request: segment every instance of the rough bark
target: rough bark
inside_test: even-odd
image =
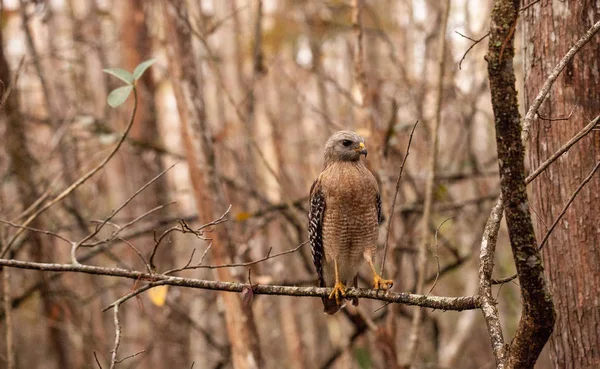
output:
[[[596,175],[582,190],[544,246],[542,256],[557,312],[556,327],[549,344],[551,360],[556,368],[600,368],[600,300],[597,293],[600,288],[600,234],[597,229],[600,222],[600,209],[600,176]],[[600,113],[600,76],[598,72],[598,56],[600,52],[600,39],[597,34],[568,64],[556,81],[551,92],[538,111],[539,115],[531,124],[531,166],[536,167],[591,120]],[[529,106],[554,67],[580,37],[599,19],[600,5],[596,2],[580,0],[565,2],[542,2],[528,9],[524,14],[524,29],[527,46],[524,63],[526,99],[525,104]],[[536,230],[541,239],[576,188],[600,159],[600,132],[592,131],[575,146],[561,160],[557,160],[533,182],[533,206],[537,212]]]
[[[495,0],[491,15],[489,49],[487,54],[488,70],[494,115],[501,188],[513,257],[519,277],[522,302],[521,317],[508,354],[507,368],[532,368],[551,333],[554,325],[555,315],[551,296],[546,283],[540,254],[538,250],[528,203],[525,181],[524,158],[524,146],[521,140],[521,129],[513,64],[514,50],[514,34],[519,12],[519,0]]]

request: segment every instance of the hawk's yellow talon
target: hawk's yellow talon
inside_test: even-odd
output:
[[[340,303],[340,294],[343,298],[346,294],[345,289],[345,285],[342,283],[338,281],[333,288],[333,290],[329,296],[329,299],[333,299],[335,296],[336,302],[339,306]]]
[[[378,274],[374,274],[373,281],[374,290],[375,289],[387,290],[393,286],[393,280],[388,280],[384,279],[380,276]]]

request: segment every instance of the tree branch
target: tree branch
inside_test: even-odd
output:
[[[41,263],[4,259],[0,259],[0,266],[50,272],[69,272],[118,277],[153,282],[160,281],[162,285],[167,285],[200,289],[230,292],[241,292],[245,289],[251,289],[254,294],[317,297],[328,297],[332,290],[332,288],[279,286],[275,285],[251,285],[247,283],[227,282],[204,280],[169,276],[162,274],[154,274],[117,268],[110,268],[88,265],[74,264]],[[399,303],[435,309],[459,311],[480,308],[481,304],[478,296],[447,297],[441,296],[427,296],[423,295],[357,288],[348,288],[346,297],[350,298],[354,297],[377,300],[394,303]]]
[[[479,294],[482,299],[482,312],[485,320],[492,345],[493,352],[497,363],[497,369],[504,369],[506,358],[506,347],[503,335],[498,312],[495,301],[492,294],[492,279],[491,277],[494,265],[494,257],[498,233],[504,209],[502,196],[499,196],[497,201],[491,212],[486,224],[482,239],[480,251],[479,282]]]
[[[495,0],[491,16],[489,49],[487,54],[488,70],[494,115],[502,195],[513,256],[519,277],[522,300],[522,312],[516,332],[505,363],[497,356],[499,366],[506,365],[507,368],[532,368],[551,333],[555,322],[555,313],[551,295],[544,277],[540,254],[537,246],[527,198],[524,169],[524,158],[525,150],[521,134],[520,119],[513,64],[514,50],[514,35],[512,30],[517,21],[519,12],[519,1],[509,0]],[[495,345],[494,336],[491,343]]]
[[[408,141],[406,153],[404,157],[400,167],[395,189],[394,195],[391,206],[389,218],[387,226],[382,258],[380,275],[384,274],[385,263],[391,226],[392,226],[392,222],[398,193],[399,193],[400,186],[403,170],[409,153],[414,131],[418,123],[418,119],[413,126]]]

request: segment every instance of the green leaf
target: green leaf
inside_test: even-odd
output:
[[[114,89],[108,96],[107,101],[110,106],[114,108],[120,105],[125,102],[133,89],[133,86],[129,85],[124,86]]]
[[[141,63],[135,68],[133,72],[133,76],[134,80],[138,80],[148,68],[156,62],[156,59],[153,58],[148,60]]]
[[[128,85],[132,85],[134,81],[134,79],[133,75],[129,72],[120,68],[110,68],[108,69],[103,69],[103,72],[110,74],[120,79],[128,84]]]

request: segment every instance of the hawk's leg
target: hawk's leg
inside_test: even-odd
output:
[[[329,296],[330,299],[333,299],[335,296],[336,302],[339,306],[340,304],[340,296],[343,296],[342,297],[346,295],[345,288],[344,284],[340,281],[339,272],[337,261],[334,260],[335,280],[336,281],[333,290]]]
[[[365,252],[364,256],[368,263],[370,267],[373,274],[373,287],[374,289],[378,289],[387,290],[393,286],[393,280],[387,280],[382,278],[377,272],[373,263],[371,253],[367,251],[368,252]]]

